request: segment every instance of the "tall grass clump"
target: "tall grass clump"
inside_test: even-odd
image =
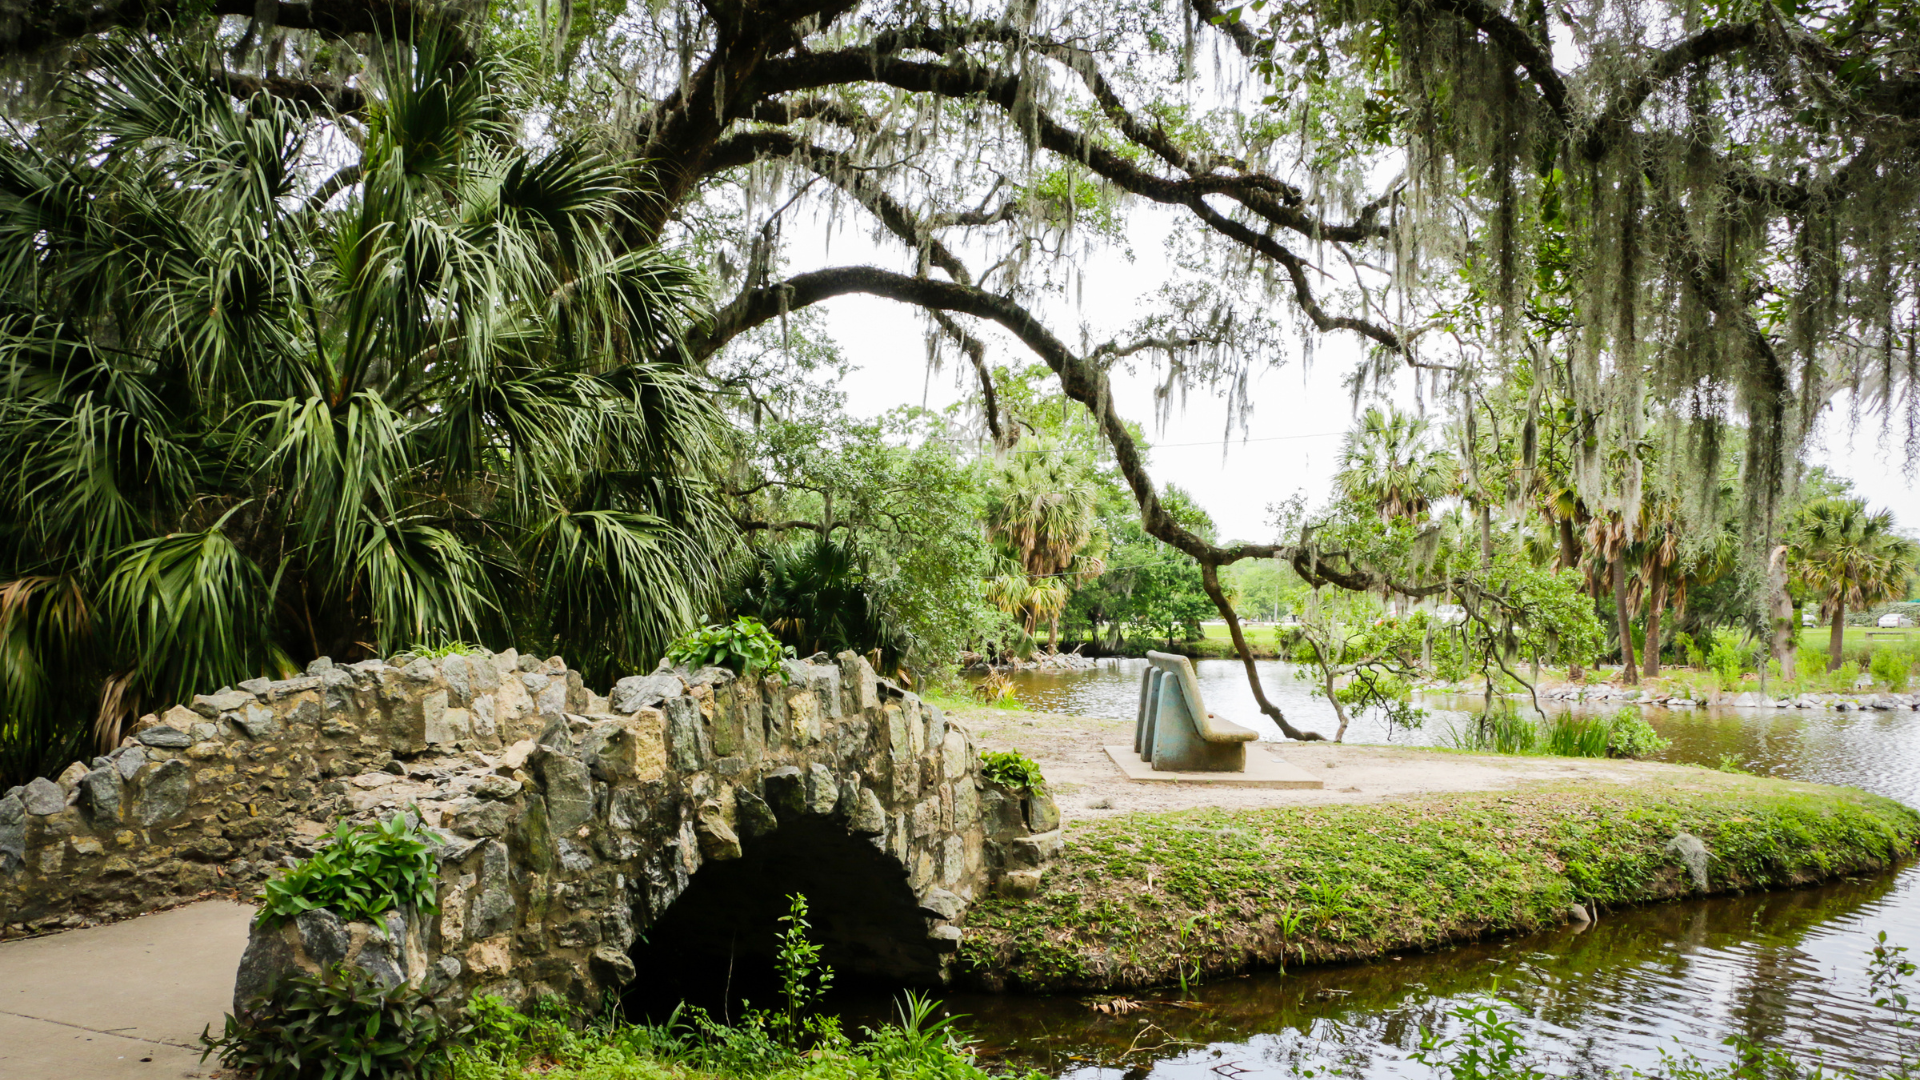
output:
[[[1482,713],[1474,722],[1463,729],[1456,727],[1451,730],[1449,740],[1455,748],[1505,754],[1521,754],[1534,752],[1540,741],[1542,731],[1533,719],[1510,709],[1497,709]]]
[[[1544,756],[1642,758],[1669,749],[1671,742],[1659,736],[1635,707],[1625,707],[1609,716],[1577,715],[1568,710],[1542,722],[1512,710],[1489,711],[1471,725],[1451,730],[1449,740],[1453,748],[1502,754],[1539,754]]]

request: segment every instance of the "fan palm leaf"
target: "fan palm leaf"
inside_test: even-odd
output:
[[[102,713],[109,737],[135,702],[161,703],[326,653],[342,659],[442,635],[570,651],[598,678],[646,665],[717,596],[718,558],[734,535],[709,481],[721,454],[723,418],[679,341],[708,300],[698,274],[667,252],[613,246],[639,170],[570,144],[522,147],[496,63],[454,60],[452,43],[424,34],[382,54],[364,80],[370,102],[352,170],[316,147],[329,118],[264,94],[235,98],[197,50],[117,43],[67,89],[68,122],[0,138],[0,578],[0,651],[0,732],[11,778],[72,750],[74,730],[48,718]]]

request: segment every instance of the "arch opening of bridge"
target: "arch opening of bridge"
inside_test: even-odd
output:
[[[821,947],[820,963],[832,970],[834,989],[883,991],[937,985],[942,977],[942,954],[927,936],[927,916],[911,886],[909,869],[870,839],[849,834],[842,823],[815,817],[787,823],[771,834],[744,840],[740,858],[708,863],[693,875],[685,891],[638,938],[629,953],[637,975],[623,996],[623,1009],[630,1018],[661,1022],[683,1003],[703,1007],[715,1015],[738,1015],[742,1001],[764,1008],[777,1006],[780,986],[774,959],[794,895],[805,897],[809,939]]]

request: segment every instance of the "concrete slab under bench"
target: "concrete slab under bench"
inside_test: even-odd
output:
[[[1324,781],[1313,778],[1302,769],[1274,758],[1257,745],[1249,748],[1244,772],[1193,772],[1157,771],[1128,745],[1105,745],[1104,750],[1131,782],[1187,783],[1223,787],[1317,790],[1324,788]]]

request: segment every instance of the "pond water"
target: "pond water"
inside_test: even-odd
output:
[[[1491,990],[1517,1010],[1531,1043],[1550,1055],[1552,1072],[1595,1077],[1611,1068],[1658,1066],[1663,1053],[1691,1053],[1714,1063],[1731,1057],[1722,1040],[1738,1033],[1833,1066],[1871,1071],[1895,1058],[1899,1036],[1874,1006],[1866,974],[1867,953],[1879,931],[1920,953],[1920,865],[1896,873],[1761,895],[1678,902],[1604,914],[1595,925],[1361,964],[1255,975],[1137,997],[1199,1001],[1203,1008],[1156,1007],[1117,1018],[1094,1013],[1083,998],[954,996],[946,1003],[991,1055],[1073,1080],[1188,1080],[1290,1076],[1304,1069],[1361,1077],[1427,1076],[1427,1068],[1410,1059],[1423,1025],[1449,1031],[1451,1009]],[[1920,713],[1794,710],[1646,709],[1643,715],[1674,744],[1665,759],[1712,765],[1730,754],[1756,773],[1855,786],[1920,805]],[[1141,661],[1110,661],[1080,674],[1015,676],[1016,692],[1035,709],[1127,718],[1135,711]],[[1278,737],[1258,713],[1238,663],[1202,660],[1195,665],[1210,710]],[[1295,679],[1293,665],[1266,661],[1259,666],[1268,694],[1296,726],[1332,733],[1333,712]],[[1444,743],[1447,726],[1470,720],[1477,698],[1424,701],[1434,714],[1419,731],[1393,733],[1395,743]],[[1348,729],[1349,742],[1386,742],[1388,732],[1364,720]]]

